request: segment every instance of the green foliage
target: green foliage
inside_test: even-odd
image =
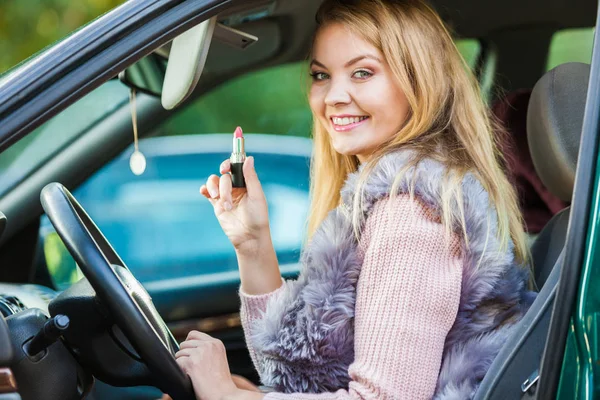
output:
[[[61,290],[66,288],[79,280],[84,276],[66,248],[59,236],[56,232],[52,232],[44,237],[44,253],[49,272],[56,287]]]
[[[593,44],[594,28],[579,28],[575,29],[568,29],[556,32],[553,36],[548,57],[546,70],[549,70],[563,63],[570,62],[574,62],[591,63],[591,59]]]
[[[70,33],[123,2],[124,0],[9,0],[0,2],[0,73],[4,72],[44,48],[65,37]]]
[[[309,70],[305,61],[266,69],[239,77],[223,84],[179,112],[161,127],[161,135],[175,135],[205,133],[220,133],[233,132],[239,124],[247,133],[265,133],[288,134],[298,136],[310,136],[312,118],[307,101],[307,89],[309,81]]]

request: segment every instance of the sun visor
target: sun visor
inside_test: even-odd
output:
[[[202,73],[213,35],[216,23],[216,17],[207,20],[185,32],[174,39],[171,46],[167,68],[164,80],[161,101],[163,107],[168,110],[172,109],[184,101],[191,93],[195,87]]]

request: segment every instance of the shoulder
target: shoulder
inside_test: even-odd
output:
[[[441,243],[452,252],[458,251],[460,244],[458,237],[455,233],[447,231],[442,224],[437,213],[417,196],[411,196],[407,194],[399,194],[395,196],[381,198],[375,202],[366,220],[362,234],[360,247],[364,250],[370,245],[379,245],[384,242],[400,248],[406,245],[430,244],[437,248]]]
[[[404,230],[412,226],[424,224],[442,227],[436,212],[417,196],[413,196],[401,193],[394,196],[386,196],[376,201],[373,205],[372,209],[367,218],[365,225],[365,230],[388,228],[393,231],[400,229]]]

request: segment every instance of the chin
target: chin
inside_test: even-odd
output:
[[[346,156],[353,156],[358,154],[356,151],[350,150],[343,148],[339,148],[334,146],[335,151],[340,154]]]
[[[364,153],[365,150],[361,148],[352,147],[341,145],[339,144],[341,143],[333,143],[333,147],[336,152],[342,155],[347,156],[357,156],[360,154]]]
[[[359,152],[356,148],[352,146],[348,146],[348,143],[343,139],[339,140],[334,140],[332,141],[332,145],[335,151],[340,154],[348,156],[354,155],[358,153]]]

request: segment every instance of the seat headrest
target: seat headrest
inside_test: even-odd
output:
[[[565,201],[571,201],[573,191],[578,154],[590,71],[590,65],[582,63],[567,63],[562,64],[547,72],[534,86],[529,103],[527,117],[527,132],[530,152],[536,171],[544,184],[553,194]]]

